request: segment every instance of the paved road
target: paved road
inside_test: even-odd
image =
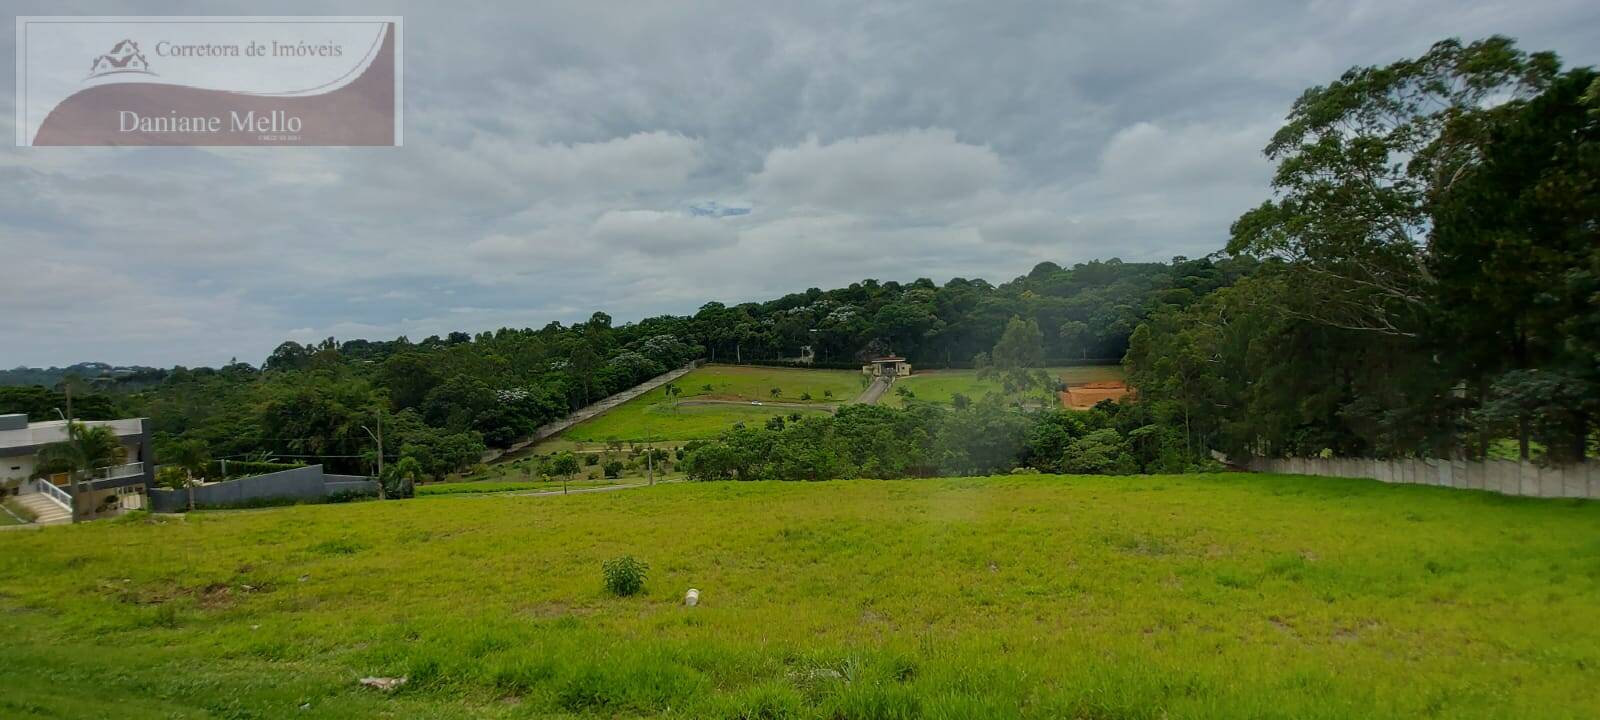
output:
[[[888,390],[892,381],[884,377],[880,376],[875,378],[872,382],[854,402],[861,404],[875,405]]]

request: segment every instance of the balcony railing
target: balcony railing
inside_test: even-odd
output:
[[[42,479],[34,481],[35,486],[37,491],[45,495],[70,511],[72,507],[72,499],[70,494],[66,491],[52,483]]]
[[[92,481],[124,478],[144,474],[144,463],[137,462],[94,469],[90,474],[88,479]]]
[[[140,476],[144,475],[144,463],[137,462],[92,469],[79,478],[80,482],[94,482]],[[59,473],[50,476],[49,481],[58,487],[70,487],[72,480],[70,475],[66,473]]]

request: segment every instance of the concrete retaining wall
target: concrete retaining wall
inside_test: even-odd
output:
[[[235,507],[273,500],[291,499],[310,500],[321,499],[333,493],[354,491],[376,493],[374,481],[358,476],[326,475],[321,464],[282,471],[201,486],[193,489],[196,507]],[[152,489],[148,491],[150,499],[150,509],[155,512],[177,512],[188,508],[188,489]]]
[[[537,428],[532,435],[513,444],[504,450],[489,449],[480,460],[483,462],[491,462],[501,456],[517,452],[563,431],[577,424],[589,420],[647,392],[682,377],[694,369],[704,364],[703,360],[695,360],[685,366],[669,371],[628,389],[573,412],[561,419]]]
[[[377,481],[364,476],[324,474],[326,495],[333,495],[337,493],[377,494]]]
[[[1545,467],[1529,462],[1506,460],[1474,461],[1423,459],[1295,458],[1253,458],[1245,464],[1251,471],[1375,479],[1386,483],[1431,485],[1496,492],[1503,494],[1535,497],[1600,499],[1600,462]]]

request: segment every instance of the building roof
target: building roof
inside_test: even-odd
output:
[[[894,356],[887,356],[870,360],[869,362],[874,363],[900,362],[904,362],[906,359],[902,357]]]
[[[39,446],[67,440],[67,423],[63,419],[40,422],[31,422],[20,428],[4,430],[0,430],[0,449]],[[80,421],[89,426],[106,426],[119,436],[135,436],[143,433],[143,420],[139,418],[98,421]]]

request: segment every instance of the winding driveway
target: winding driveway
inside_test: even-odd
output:
[[[893,381],[882,376],[874,377],[872,382],[854,402],[861,404],[875,405],[888,390]]]

